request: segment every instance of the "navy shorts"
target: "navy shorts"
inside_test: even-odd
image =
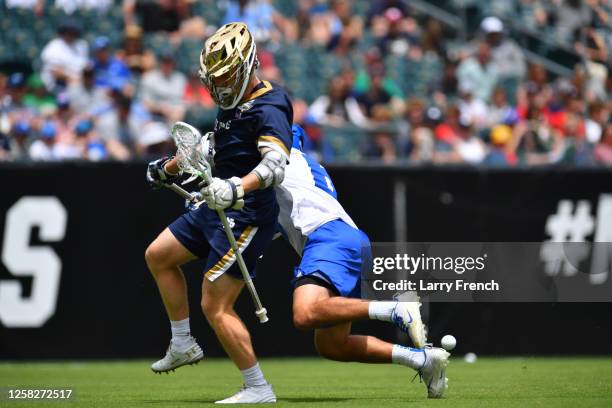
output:
[[[205,204],[196,209],[184,214],[171,223],[168,228],[181,244],[194,255],[201,259],[206,259],[206,278],[213,281],[226,272],[234,278],[243,279],[242,274],[238,266],[234,252],[231,248],[225,232],[216,211],[210,210]],[[256,263],[270,243],[276,230],[276,222],[267,224],[253,225],[241,220],[232,218],[230,211],[227,215],[240,252],[243,257],[251,278],[255,276]]]
[[[322,225],[309,235],[303,249],[301,263],[295,270],[294,274],[296,285],[300,278],[311,276],[321,279],[333,286],[338,294],[345,297],[359,297],[361,290],[361,275],[363,270],[370,267],[371,261],[371,246],[367,235],[362,231],[354,228],[340,219],[336,219]]]

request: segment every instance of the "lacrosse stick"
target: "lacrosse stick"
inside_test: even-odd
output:
[[[177,156],[179,168],[183,171],[202,178],[207,185],[212,181],[211,166],[202,150],[198,148],[202,137],[199,131],[189,124],[182,122],[178,122],[174,124],[171,132],[177,148]],[[255,313],[261,323],[268,322],[267,310],[263,307],[241,254],[226,216],[224,210],[216,210],[222,224],[231,248],[235,255],[240,270],[254,303],[256,309]]]
[[[170,184],[164,184],[164,186],[170,190],[174,191],[177,194],[186,200],[193,204],[197,204],[199,201],[195,196],[184,189],[178,185],[174,183]]]

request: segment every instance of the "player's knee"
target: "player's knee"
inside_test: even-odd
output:
[[[215,322],[220,320],[220,317],[224,314],[223,310],[220,306],[215,300],[210,297],[202,297],[201,304],[202,312],[211,324]]]
[[[150,270],[154,273],[158,270],[167,267],[172,267],[178,265],[177,258],[170,247],[164,240],[156,239],[147,248],[145,252],[145,259]]]
[[[163,255],[159,246],[155,241],[149,245],[145,251],[145,260],[152,272],[156,266],[158,266],[163,263]]]
[[[214,313],[214,306],[210,300],[206,297],[203,297],[201,301],[201,308],[203,313],[207,318]]]
[[[309,330],[315,328],[315,321],[314,316],[312,312],[309,308],[305,307],[301,307],[299,308],[294,308],[293,315],[293,322],[295,327],[300,330]]]

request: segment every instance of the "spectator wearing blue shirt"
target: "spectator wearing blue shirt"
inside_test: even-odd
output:
[[[95,39],[92,46],[94,57],[93,61],[94,81],[96,87],[109,88],[122,88],[131,80],[131,74],[127,65],[119,59],[111,55],[110,40],[104,36],[100,36]]]

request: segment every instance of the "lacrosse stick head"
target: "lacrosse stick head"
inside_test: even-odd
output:
[[[208,183],[212,179],[211,170],[212,166],[206,153],[200,147],[202,136],[200,132],[195,127],[183,122],[176,122],[172,128],[171,133],[177,148],[177,156],[179,168],[184,172],[201,177]]]

